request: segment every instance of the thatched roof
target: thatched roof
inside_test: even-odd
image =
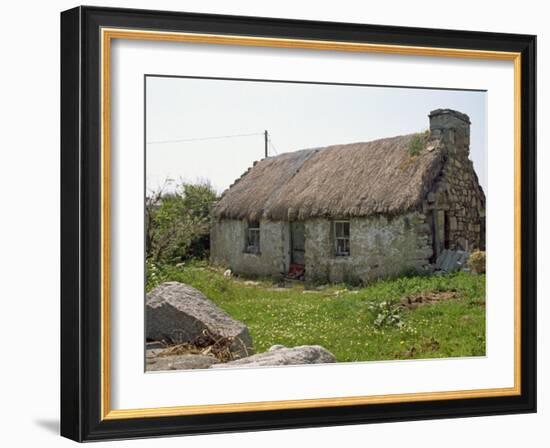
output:
[[[418,139],[419,133],[391,138],[387,138],[369,142],[337,145],[282,154],[278,156],[265,158],[254,165],[224,193],[214,209],[214,216],[220,219],[240,219],[301,220],[316,217],[342,218],[354,216],[366,216],[374,214],[396,214],[420,207],[425,196],[430,190],[443,165],[443,152],[438,142],[428,142],[422,137],[422,148],[417,155],[411,155],[409,148],[412,138]]]

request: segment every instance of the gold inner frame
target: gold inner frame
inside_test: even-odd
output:
[[[521,254],[521,94],[521,53],[378,44],[239,36],[168,32],[147,31],[131,29],[101,28],[101,215],[101,407],[101,420],[192,415],[250,411],[297,409],[324,407],[455,399],[510,396],[521,394],[521,268],[520,264]],[[310,399],[162,407],[118,410],[110,408],[110,355],[110,149],[110,51],[112,39],[144,40],[210,44],[304,49],[353,52],[500,60],[513,61],[514,65],[514,288],[514,387],[502,388],[360,396]]]

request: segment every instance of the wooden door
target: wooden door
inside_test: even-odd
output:
[[[291,263],[301,265],[305,265],[305,226],[303,222],[291,222],[290,226],[291,232]]]

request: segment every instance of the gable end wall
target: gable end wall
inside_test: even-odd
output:
[[[442,169],[441,174],[432,191],[427,196],[424,206],[426,213],[430,217],[434,231],[434,236],[439,242],[439,250],[446,248],[453,250],[465,250],[470,251],[478,249],[485,250],[485,196],[479,184],[472,162],[468,157],[467,153],[448,151],[447,159]],[[439,238],[435,233],[439,232]],[[436,247],[434,252],[438,252]]]

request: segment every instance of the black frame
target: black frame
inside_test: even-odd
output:
[[[149,437],[153,436],[305,427],[536,412],[536,64],[536,36],[525,35],[324,22],[92,7],[78,7],[61,13],[61,387],[61,435],[79,441]],[[521,201],[522,205],[521,228],[521,395],[515,396],[331,407],[186,416],[111,420],[100,420],[100,119],[100,27],[113,27],[303,39],[342,41],[517,52],[521,52]]]

